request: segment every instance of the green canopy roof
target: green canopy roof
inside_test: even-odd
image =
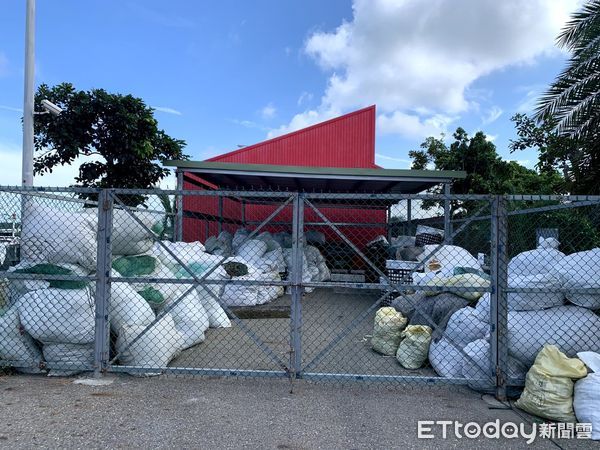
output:
[[[314,192],[358,192],[381,193],[418,193],[438,184],[451,182],[455,179],[464,179],[467,174],[463,171],[446,171],[368,168],[342,168],[249,164],[197,161],[174,160],[162,162],[165,166],[174,167],[185,173],[192,173],[203,180],[217,186],[221,189],[231,189],[280,190]],[[188,177],[188,181],[196,181]]]

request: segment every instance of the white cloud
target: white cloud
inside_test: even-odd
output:
[[[516,108],[519,113],[529,114],[533,112],[537,105],[540,96],[545,87],[541,85],[536,85],[532,86],[523,86],[517,90],[526,92],[524,96],[519,103]]]
[[[265,131],[269,131],[267,130],[269,129],[253,121],[248,120],[230,119],[231,122],[238,125],[251,129],[257,129]]]
[[[528,159],[524,159],[522,160],[510,160],[508,161],[513,161],[521,165],[530,169],[534,169],[535,163]]]
[[[22,113],[23,112],[22,108],[18,108],[6,105],[0,105],[0,109],[16,112]]]
[[[3,161],[0,165],[0,185],[21,185],[22,150],[21,147],[13,143],[0,142],[0,161]],[[69,165],[58,166],[53,169],[52,173],[47,173],[43,175],[35,175],[34,180],[34,186],[44,186],[63,187],[75,184],[75,178],[78,174],[79,166],[82,162],[87,161],[100,160],[101,158],[95,155],[84,159],[79,158]]]
[[[340,111],[330,109],[328,110],[307,110],[302,113],[296,114],[288,124],[280,126],[279,128],[269,130],[267,137],[271,138],[297,130],[334,117],[340,114]]]
[[[483,125],[487,125],[492,123],[496,121],[503,113],[503,110],[499,107],[495,105],[488,110],[487,114],[483,117],[483,122],[482,120]]]
[[[305,103],[312,101],[313,97],[313,94],[309,92],[303,91],[305,92],[302,92],[297,101],[297,105],[300,106]]]
[[[497,139],[499,135],[498,134],[494,135],[492,135],[486,134],[486,140],[489,142],[493,142]]]
[[[376,159],[379,159],[401,163],[406,165],[410,165],[412,160],[401,158],[392,157],[378,153],[375,154]]]
[[[401,111],[396,111],[391,114],[380,114],[377,119],[377,125],[378,131],[382,134],[398,134],[412,138],[422,138],[433,135],[438,135],[442,133],[447,133],[448,126],[458,118],[437,114],[422,120],[418,115],[405,113]]]
[[[276,114],[278,110],[274,107],[272,103],[269,103],[269,104],[265,106],[261,109],[260,113],[263,119],[269,119],[273,118]]]
[[[177,115],[181,116],[182,114],[180,111],[170,107],[156,106],[152,106],[153,109],[157,111],[169,114]]]
[[[310,35],[305,44],[305,51],[329,75],[328,83],[319,107],[294,116],[290,123],[270,132],[275,134],[296,129],[298,125],[311,124],[329,117],[332,111],[344,112],[375,103],[382,114],[379,119],[385,122],[380,128],[401,133],[415,134],[410,124],[423,131],[428,120],[438,121],[439,116],[453,117],[479,107],[469,96],[469,89],[473,82],[485,75],[510,66],[534,63],[539,56],[557,53],[554,43],[556,35],[576,5],[577,0],[533,0],[526,2],[519,0],[433,0],[424,3],[420,0],[353,0],[353,20],[344,22],[333,31],[319,31]]]

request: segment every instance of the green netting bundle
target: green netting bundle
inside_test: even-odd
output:
[[[155,272],[157,265],[157,259],[148,255],[138,255],[136,256],[121,256],[112,261],[112,268],[118,272],[121,275],[125,277],[135,277],[149,275]]]
[[[153,309],[157,309],[165,303],[165,298],[161,292],[151,286],[147,286],[142,290],[137,293],[144,298]]]
[[[15,273],[50,275],[77,275],[73,270],[57,265],[46,263],[42,263],[26,268],[14,270]],[[50,288],[67,289],[82,289],[88,286],[88,281],[66,280],[44,280],[49,283]]]

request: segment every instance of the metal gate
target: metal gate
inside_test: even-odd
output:
[[[572,275],[579,253],[600,247],[600,197],[567,196],[485,196],[214,191],[55,189],[0,187],[0,211],[17,216],[14,241],[21,239],[21,263],[9,238],[0,284],[0,364],[31,371],[65,375],[79,371],[267,377],[312,380],[463,384],[504,397],[511,387],[521,385],[532,357],[544,343],[555,343],[571,354],[587,341],[590,350],[600,351],[598,315],[592,311],[600,308],[599,268],[592,263],[579,271],[588,277]],[[539,251],[541,237],[545,248],[556,241],[573,266],[561,271],[566,279],[550,279],[540,260],[558,253]],[[406,318],[403,336],[389,330],[377,317],[382,306],[391,306]],[[372,350],[382,336],[397,347],[392,352]],[[541,335],[546,315],[554,320],[553,336]],[[528,275],[516,271],[519,258]]]
[[[117,350],[109,358],[105,358],[107,371],[134,373],[165,373],[270,377],[290,377],[293,373],[289,312],[278,318],[260,318],[260,312],[254,315],[243,303],[252,301],[244,297],[274,296],[290,288],[291,282],[276,274],[269,278],[251,273],[230,275],[223,270],[224,266],[236,271],[235,263],[226,250],[207,261],[206,267],[199,267],[205,254],[193,254],[189,248],[183,250],[175,248],[167,241],[162,241],[140,215],[147,214],[128,207],[122,198],[132,192],[110,192],[106,193],[108,204],[102,214],[109,223],[111,211],[124,211],[127,220],[131,218],[146,232],[148,239],[154,240],[154,246],[163,267],[176,268],[159,277],[145,274],[141,277],[110,277],[107,284],[112,284],[112,302],[120,284],[134,285],[138,291],[144,285],[156,290],[166,290],[164,297],[169,297],[151,322],[140,331],[136,331],[130,341],[121,343],[118,338],[104,348],[105,354],[112,347]],[[190,193],[206,203],[217,200],[219,206],[217,241],[223,233],[233,234],[235,223],[231,218],[238,214],[241,202],[250,200],[261,205],[266,212],[264,217],[235,244],[237,249],[243,249],[246,244],[254,242],[268,228],[272,230],[277,219],[290,216],[295,197],[287,193],[247,193],[201,191]],[[168,354],[163,356],[164,364],[151,364],[153,360],[161,361],[160,345],[136,349],[136,345],[157,330],[159,337],[170,315],[175,319],[175,328],[192,337],[183,346],[185,350],[171,361]],[[203,313],[190,314],[189,307],[200,298],[210,321],[210,330],[200,331]],[[147,352],[149,363],[132,365],[122,362],[141,359],[128,354],[132,348],[139,353]],[[260,257],[251,246],[244,257],[249,260]],[[110,252],[111,232],[107,226],[106,253]],[[206,220],[204,216],[200,218],[191,215],[189,220]],[[194,333],[200,336],[194,339]],[[236,295],[240,301],[236,303]]]

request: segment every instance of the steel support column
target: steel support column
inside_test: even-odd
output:
[[[183,171],[177,170],[177,191],[181,192],[176,196],[176,206],[175,227],[174,240],[177,242],[181,242],[183,239],[183,196],[181,193],[183,189]]]
[[[296,378],[301,376],[302,351],[301,340],[302,316],[302,306],[301,302],[302,298],[303,256],[304,232],[304,198],[302,194],[296,194],[293,201],[292,244],[292,258],[293,266],[290,274],[291,284],[291,312],[290,335],[291,352],[290,353],[290,367],[292,379]]]
[[[223,196],[219,196],[218,199],[218,233],[219,235],[222,231],[223,223],[223,206],[224,208],[223,201]]]
[[[99,199],[97,212],[98,218],[97,251],[95,306],[94,373],[96,377],[107,370],[109,358],[110,338],[108,313],[110,301],[110,279],[112,251],[113,198],[109,190],[102,190],[99,195]]]
[[[507,250],[507,221],[506,200],[501,196],[497,196],[493,199],[492,212],[491,237],[491,266],[492,290],[490,308],[491,340],[491,359],[490,363],[496,380],[496,397],[503,401],[507,399],[506,383],[508,359],[507,324],[508,317],[507,298],[507,267],[508,263]]]
[[[408,230],[406,230],[404,234],[407,235],[412,236],[415,234],[412,230],[412,201],[411,199],[407,199],[407,222]]]
[[[444,241],[447,245],[452,243],[451,233],[452,235],[451,218],[451,211],[450,188],[450,184],[445,182],[444,187],[444,196],[445,194],[444,201]]]

